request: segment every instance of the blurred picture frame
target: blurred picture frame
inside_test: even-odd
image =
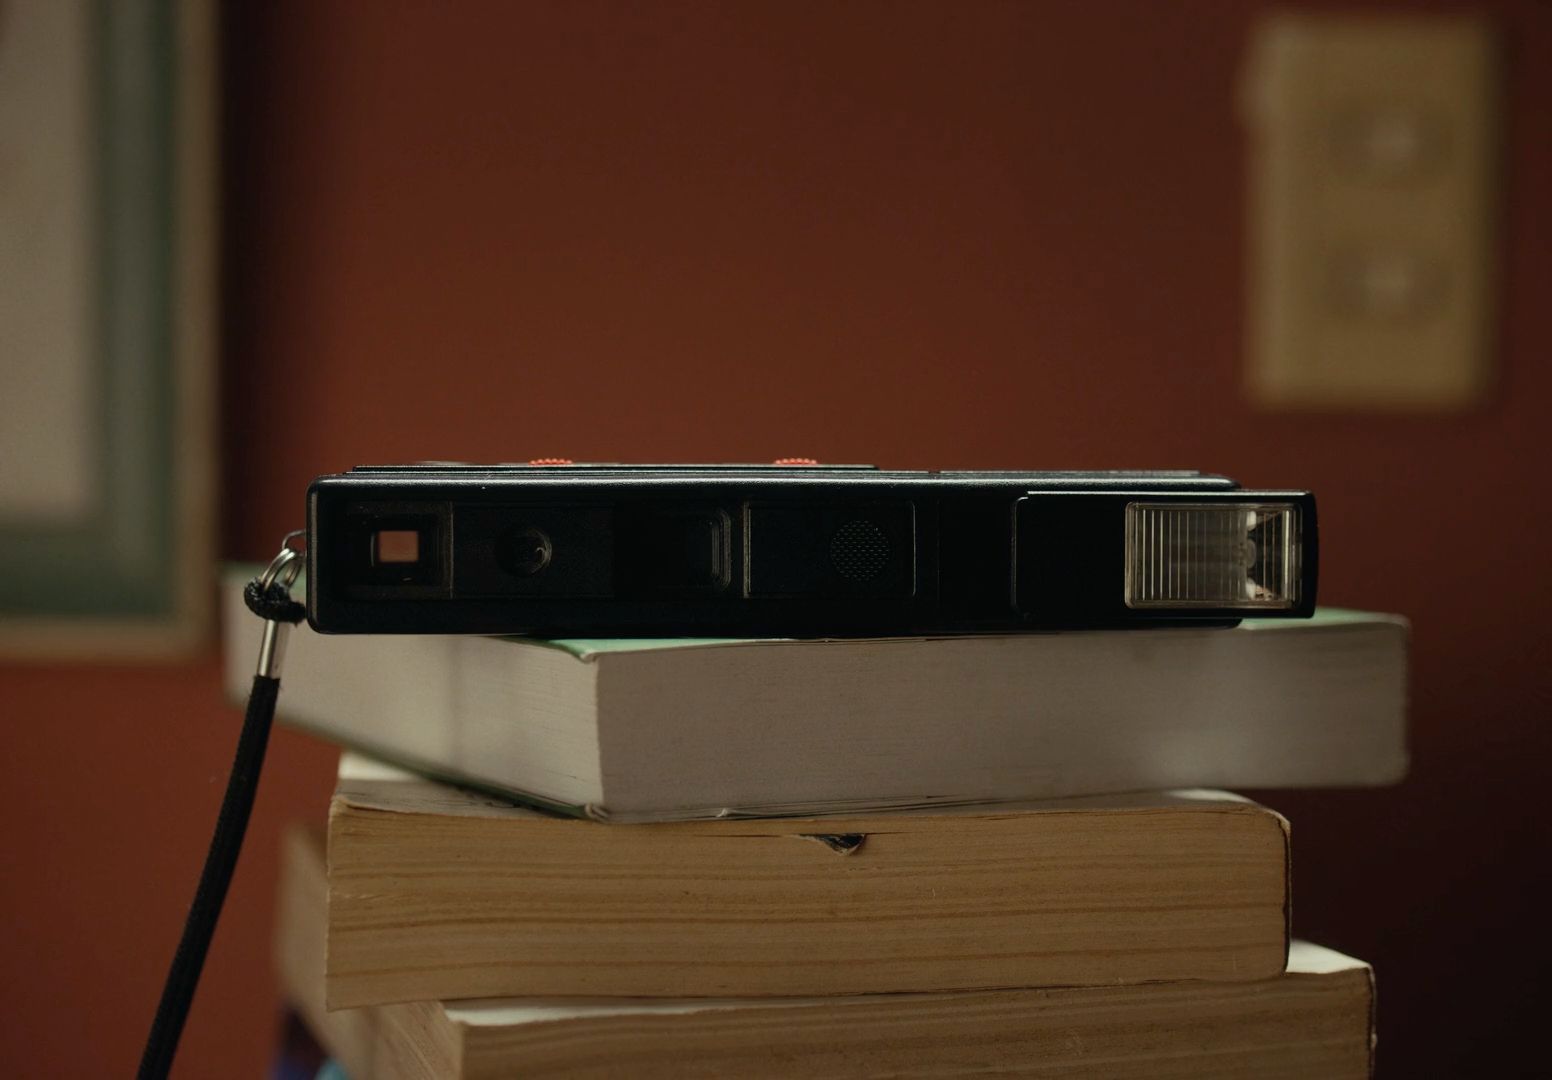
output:
[[[214,576],[217,132],[215,11],[207,0],[0,0],[0,304],[0,656],[44,659],[174,657],[194,652],[210,638]]]

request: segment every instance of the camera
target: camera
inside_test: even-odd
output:
[[[893,471],[867,466],[781,465],[647,466],[550,464],[368,466],[316,479],[308,491],[308,617],[321,632],[526,634],[548,636],[883,636],[1121,627],[1175,623],[1231,625],[1244,617],[1304,617],[1314,610],[1318,551],[1315,499],[1305,491],[1245,491],[1227,477],[1188,471],[1077,472]]]

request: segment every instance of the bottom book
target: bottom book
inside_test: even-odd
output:
[[[286,837],[276,942],[283,992],[352,1079],[430,1077],[784,1077],[1022,1075],[1132,1078],[1365,1077],[1372,1075],[1374,984],[1369,966],[1317,945],[1294,942],[1285,975],[1238,983],[1187,981],[1118,986],[734,1000],[495,1000],[407,1003],[327,1012],[324,1001],[327,882],[323,835],[296,828]]]

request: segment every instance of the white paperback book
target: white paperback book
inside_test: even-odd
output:
[[[1372,786],[1398,781],[1406,771],[1407,623],[1397,616],[1323,609],[1312,620],[1247,620],[1237,627],[867,640],[614,639],[549,641],[465,636],[335,636],[297,627],[286,649],[279,709],[281,719],[338,743],[429,775],[570,813],[624,822],[922,807],[1190,787],[1257,788]],[[225,588],[228,690],[239,699],[251,683],[261,624],[243,605],[240,587],[251,574],[234,570]]]

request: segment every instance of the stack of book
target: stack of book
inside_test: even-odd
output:
[[[321,638],[303,631],[288,653],[282,716],[357,751],[343,755],[326,834],[299,828],[287,838],[276,950],[285,995],[350,1077],[948,1075],[983,1073],[1136,1077],[1365,1077],[1372,1071],[1374,982],[1366,964],[1290,937],[1290,827],[1277,813],[1215,788],[1365,785],[1394,781],[1405,768],[1406,625],[1392,617],[1330,612],[1308,622],[1247,622],[1239,628],[847,642],[533,641],[447,637]],[[230,604],[231,687],[245,688],[253,625]]]

